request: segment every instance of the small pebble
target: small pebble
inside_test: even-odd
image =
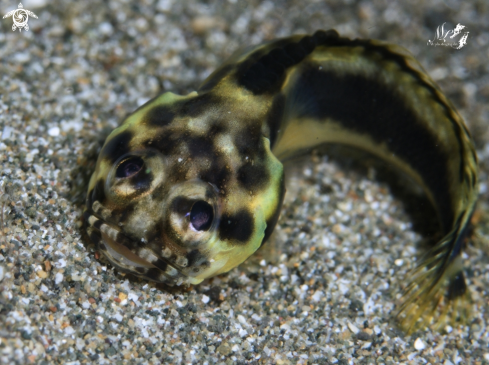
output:
[[[35,273],[41,278],[44,279],[48,277],[48,273],[47,272],[43,270],[40,270]]]
[[[52,136],[53,137],[59,136],[60,132],[60,128],[58,127],[53,127],[48,130],[48,135]]]
[[[361,331],[354,325],[350,322],[349,322],[347,323],[348,327],[352,333],[357,334]]]
[[[426,348],[426,346],[424,342],[419,338],[417,338],[414,343],[414,348],[419,351],[420,351]]]
[[[57,285],[61,283],[64,279],[64,275],[61,273],[57,273],[55,276],[55,284],[57,284]]]

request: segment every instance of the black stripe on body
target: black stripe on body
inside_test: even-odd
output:
[[[274,97],[271,108],[267,115],[267,120],[266,122],[268,126],[269,130],[270,149],[273,149],[274,144],[275,145],[283,117],[285,106],[285,96],[280,93]]]
[[[318,121],[325,121],[330,118],[339,123],[344,127],[357,133],[368,135],[378,144],[385,143],[392,153],[408,163],[413,169],[419,173],[432,193],[442,217],[442,226],[446,233],[453,223],[454,213],[449,192],[450,184],[450,176],[448,171],[449,155],[440,145],[435,136],[431,135],[422,121],[416,115],[403,100],[402,96],[395,90],[384,84],[361,75],[339,75],[332,71],[320,71],[317,66],[310,65],[302,71],[289,95],[290,101],[295,104],[290,109],[297,111],[297,118],[312,118]]]
[[[312,53],[317,46],[323,45],[339,37],[338,33],[334,30],[318,31],[312,36],[304,36],[298,41],[294,41],[290,38],[276,41],[271,46],[268,51],[264,55],[262,49],[258,49],[255,53],[251,55],[238,67],[237,75],[237,81],[239,85],[244,87],[256,95],[267,93],[275,93],[279,91],[284,81],[287,69],[303,61],[305,57]]]
[[[464,145],[462,141],[462,133],[469,135],[465,127],[457,122],[452,115],[452,107],[446,104],[446,103],[441,97],[441,93],[432,85],[426,82],[420,77],[420,73],[412,68],[408,63],[408,58],[401,54],[393,53],[387,46],[374,44],[369,40],[363,40],[359,39],[351,40],[347,38],[339,38],[335,39],[331,39],[328,43],[327,46],[344,47],[363,47],[367,57],[372,53],[380,55],[384,61],[391,61],[398,65],[402,71],[410,75],[421,85],[426,89],[430,91],[430,95],[433,100],[444,108],[446,119],[450,122],[458,143],[458,150],[460,153],[460,159],[459,176],[460,182],[467,178],[464,173],[465,168],[464,149]]]

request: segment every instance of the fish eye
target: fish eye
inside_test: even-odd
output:
[[[140,172],[144,166],[144,162],[142,158],[138,156],[131,156],[121,162],[118,166],[115,174],[116,178],[129,178],[134,176]]]
[[[190,223],[193,228],[198,231],[206,231],[210,228],[213,221],[214,216],[214,212],[212,206],[208,203],[204,201],[200,200],[193,205],[189,214],[190,216]]]
[[[151,149],[145,149],[143,150],[135,150],[123,155],[111,165],[106,178],[104,189],[106,196],[111,202],[125,206],[129,203],[140,199],[154,191],[154,189],[161,185],[165,178],[166,164],[165,158],[159,151]]]
[[[166,195],[166,199],[164,204],[165,216],[165,220],[163,223],[167,229],[166,234],[167,238],[173,239],[175,244],[187,249],[193,249],[207,245],[209,241],[214,242],[218,233],[218,228],[220,220],[220,201],[215,187],[210,184],[199,179],[192,179],[173,185]]]

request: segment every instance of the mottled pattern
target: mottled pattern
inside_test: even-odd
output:
[[[426,321],[444,297],[451,303],[465,295],[466,288],[460,264],[460,253],[467,226],[476,200],[477,166],[473,144],[461,118],[417,62],[404,49],[375,41],[346,39],[332,30],[316,32],[313,36],[295,36],[270,42],[234,56],[208,78],[199,90],[186,96],[165,93],[153,99],[130,115],[108,138],[101,152],[89,188],[85,217],[88,235],[115,266],[150,280],[172,284],[196,284],[207,278],[234,268],[255,252],[271,233],[278,217],[284,193],[282,161],[324,143],[340,143],[363,149],[384,159],[416,180],[438,211],[443,237],[425,257],[407,290],[402,309],[405,327],[409,328],[422,315]],[[197,216],[201,219],[195,227],[190,219]]]

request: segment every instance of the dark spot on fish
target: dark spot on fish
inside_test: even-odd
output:
[[[237,241],[241,243],[246,244],[251,237],[253,233],[254,228],[254,224],[253,217],[251,213],[245,209],[243,209],[234,214],[228,214],[226,213],[222,215],[219,230],[219,236],[221,240],[233,241]]]
[[[192,137],[188,136],[186,141],[190,153],[190,157],[195,158],[202,157],[206,157],[213,158],[216,154],[213,142],[211,138],[207,137],[194,136]]]
[[[213,161],[211,166],[209,169],[202,171],[200,177],[203,181],[208,182],[216,186],[221,190],[226,190],[226,183],[230,180],[231,176],[231,171],[226,165],[224,159],[217,159]]]
[[[194,249],[188,253],[186,257],[188,261],[188,267],[199,266],[204,262],[206,261],[206,258],[198,249]]]
[[[253,164],[247,163],[239,168],[237,175],[237,179],[243,188],[249,191],[254,191],[262,189],[268,184],[270,178],[270,174],[266,166],[262,163]]]
[[[227,133],[226,132],[226,128],[225,124],[228,123],[228,120],[224,120],[222,121],[217,121],[211,124],[211,125],[208,132],[207,131],[207,136],[213,138],[219,134]]]
[[[169,106],[155,106],[148,111],[144,117],[144,123],[145,123],[152,127],[163,127],[169,125],[173,120],[176,114],[167,107]]]
[[[133,133],[127,130],[118,134],[108,141],[105,145],[101,153],[102,157],[109,161],[111,164],[115,163],[117,159],[130,151],[130,147],[129,146],[131,141],[133,137]]]
[[[261,131],[256,125],[252,125],[244,129],[246,130],[243,133],[234,137],[234,143],[242,159],[246,159],[246,157],[251,160],[265,160],[265,149],[262,136]]]
[[[199,116],[210,108],[214,105],[219,105],[219,98],[215,94],[207,93],[203,93],[189,100],[184,101],[183,103],[179,105],[179,110],[178,114],[183,117],[186,116],[191,117],[195,117]]]
[[[149,148],[155,148],[159,150],[163,155],[170,155],[175,152],[175,151],[180,144],[182,144],[185,138],[181,133],[174,132],[170,130],[164,133],[157,136],[145,142],[145,146]]]

